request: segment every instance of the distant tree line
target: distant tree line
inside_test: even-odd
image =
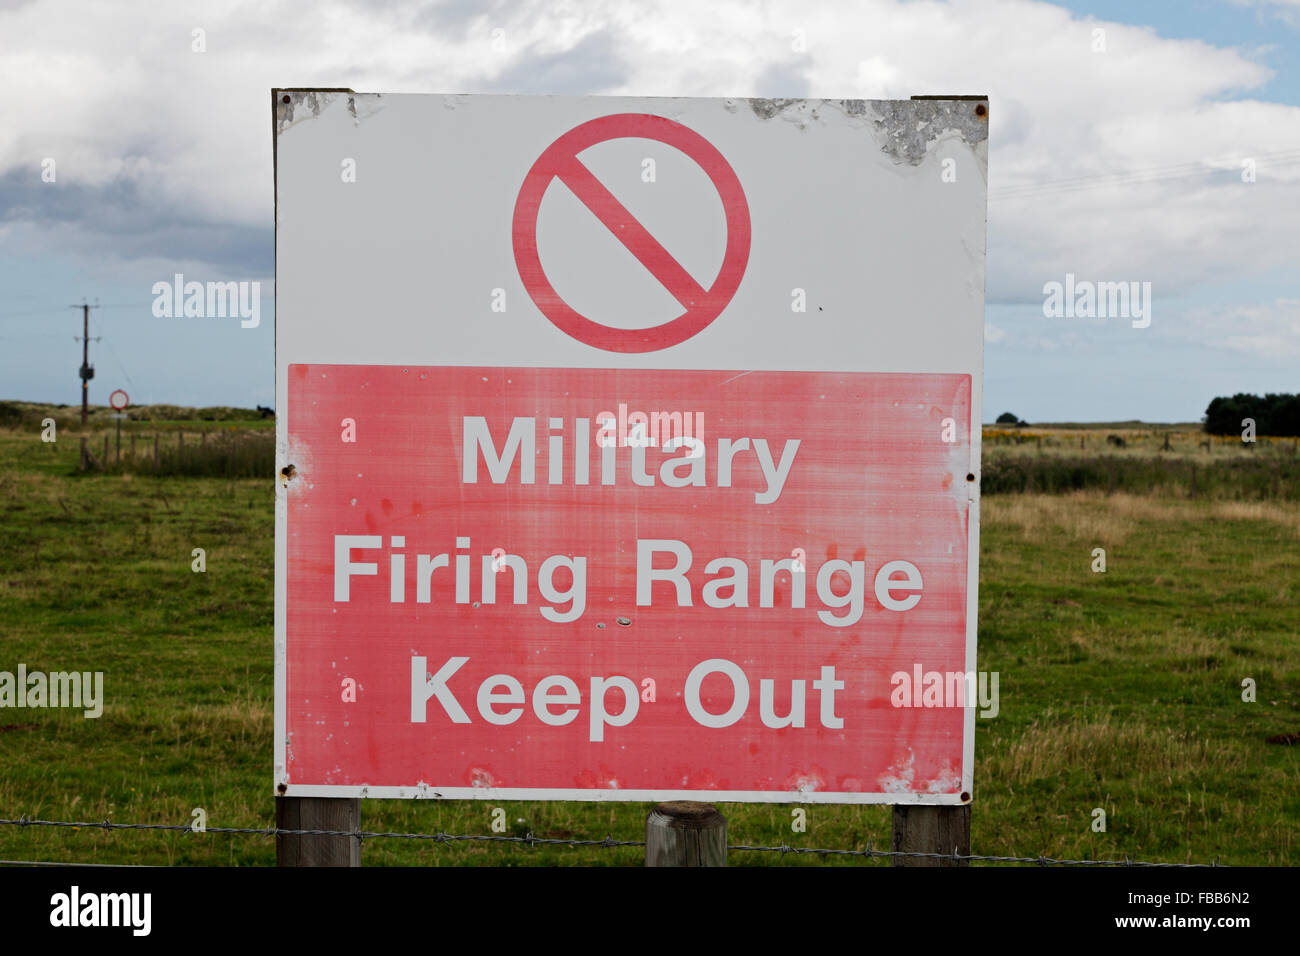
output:
[[[1231,397],[1216,397],[1210,403],[1207,409],[1203,428],[1206,433],[1220,435],[1239,434],[1243,431],[1242,420],[1249,418],[1255,421],[1256,435],[1300,436],[1300,395],[1270,393],[1261,397],[1253,394],[1239,393]]]

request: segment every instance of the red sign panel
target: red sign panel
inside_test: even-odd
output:
[[[705,792],[710,799],[897,802],[899,794],[956,794],[962,790],[964,709],[924,705],[895,693],[897,674],[971,672],[967,656],[970,380],[966,375],[910,374],[291,365],[288,384],[289,459],[295,467],[287,499],[287,772],[294,788],[367,787],[366,794],[634,799]]]

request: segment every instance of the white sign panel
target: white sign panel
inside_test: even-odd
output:
[[[531,799],[670,799],[961,804],[972,794],[988,103],[976,99],[877,101],[430,96],[276,91],[277,347],[276,790],[290,795]]]

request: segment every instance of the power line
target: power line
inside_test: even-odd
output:
[[[113,347],[110,340],[104,338],[103,343],[108,349],[122,373],[127,383],[133,390],[137,389],[135,383],[125,369],[124,365]]]
[[[1046,193],[1141,184],[1198,177],[1224,173],[1236,173],[1240,171],[1242,162],[1247,159],[1255,160],[1256,167],[1280,167],[1300,164],[1300,148],[1244,157],[1202,160],[1132,170],[1037,182],[1015,183],[1000,187],[989,187],[989,199],[1018,198],[1022,196]]]
[[[43,308],[26,311],[0,313],[0,319],[19,318],[41,315],[63,315],[63,306]],[[91,307],[102,309],[127,309],[143,311],[150,311],[150,305],[134,304],[98,304]]]
[[[1015,188],[1019,186],[1038,186],[1090,181],[1091,180],[1151,173],[1175,173],[1185,170],[1195,170],[1218,167],[1226,169],[1239,169],[1244,159],[1253,159],[1258,164],[1275,161],[1292,162],[1300,155],[1300,147],[1248,156],[1221,157],[1216,159],[1203,159],[1112,173],[1092,174],[1060,180],[1018,184],[1002,188]]]
[[[20,318],[38,315],[63,315],[63,306],[58,308],[31,310],[33,311],[10,313],[0,313],[0,318]]]
[[[56,339],[63,340],[65,333],[49,332],[35,332],[24,335],[0,335],[0,339],[11,341],[21,341],[34,338],[45,339]],[[76,336],[72,336],[74,341],[79,338]]]

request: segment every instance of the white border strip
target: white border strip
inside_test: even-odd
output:
[[[675,800],[700,800],[708,802],[815,804],[870,804],[961,805],[968,803],[957,794],[920,793],[851,793],[804,791],[647,790],[456,787],[439,788],[421,784],[415,786],[317,785],[289,785],[285,795],[295,797],[368,798],[478,800],[558,800],[592,802],[657,802]]]

